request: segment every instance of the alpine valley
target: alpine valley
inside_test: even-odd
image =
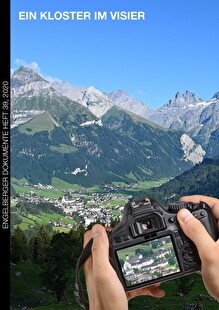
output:
[[[177,93],[175,97],[158,110],[150,110],[146,104],[138,101],[122,90],[107,94],[92,87],[84,88],[79,88],[65,82],[49,82],[43,78],[31,69],[26,67],[20,67],[13,75],[11,81],[11,176],[19,179],[24,178],[33,184],[50,184],[53,176],[71,183],[86,186],[109,184],[113,182],[123,182],[129,184],[147,180],[158,180],[162,178],[173,178],[201,163],[204,158],[214,158],[219,157],[219,146],[218,142],[219,130],[219,93],[215,94],[209,101],[205,102],[194,94],[187,91],[183,94]]]

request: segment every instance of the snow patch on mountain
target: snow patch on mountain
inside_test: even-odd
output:
[[[184,157],[186,161],[188,160],[194,162],[192,163],[197,164],[203,161],[205,155],[205,151],[202,149],[201,145],[195,143],[187,134],[183,134],[180,139],[181,144],[184,152]]]
[[[93,121],[88,121],[81,124],[79,125],[82,127],[94,125],[103,126],[102,121],[100,120],[91,120]]]
[[[88,166],[86,164],[84,169],[78,168],[76,168],[73,172],[72,170],[71,174],[76,175],[79,173],[83,173],[86,177],[88,175],[88,171],[87,170]]]

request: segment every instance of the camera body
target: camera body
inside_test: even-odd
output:
[[[195,244],[184,234],[177,221],[176,214],[182,208],[187,208],[204,226],[213,239],[217,240],[218,236],[218,232],[215,219],[209,206],[203,202],[196,204],[189,202],[179,202],[173,203],[166,209],[157,201],[151,197],[145,197],[128,203],[124,207],[123,217],[121,221],[116,227],[114,227],[109,235],[110,253],[110,260],[125,290],[129,291],[137,288],[144,287],[160,282],[171,280],[200,270],[201,268],[201,262]]]

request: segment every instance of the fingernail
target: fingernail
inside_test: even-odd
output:
[[[97,226],[99,225],[94,225],[92,228],[92,232],[93,238],[95,238],[101,235],[101,227]]]
[[[190,211],[186,209],[181,209],[179,214],[181,221],[185,223],[193,217],[193,216],[190,212]]]

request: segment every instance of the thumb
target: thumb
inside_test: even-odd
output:
[[[192,214],[189,210],[185,209],[181,209],[177,214],[177,218],[180,225],[183,231],[195,244],[198,250],[201,259],[203,257],[205,253],[208,253],[208,251],[211,251],[213,244],[214,246],[214,241],[209,234],[202,223],[192,215]]]
[[[109,243],[107,235],[104,227],[99,224],[95,224],[92,229],[93,243],[92,247],[93,267],[101,268],[105,263],[109,261]]]

